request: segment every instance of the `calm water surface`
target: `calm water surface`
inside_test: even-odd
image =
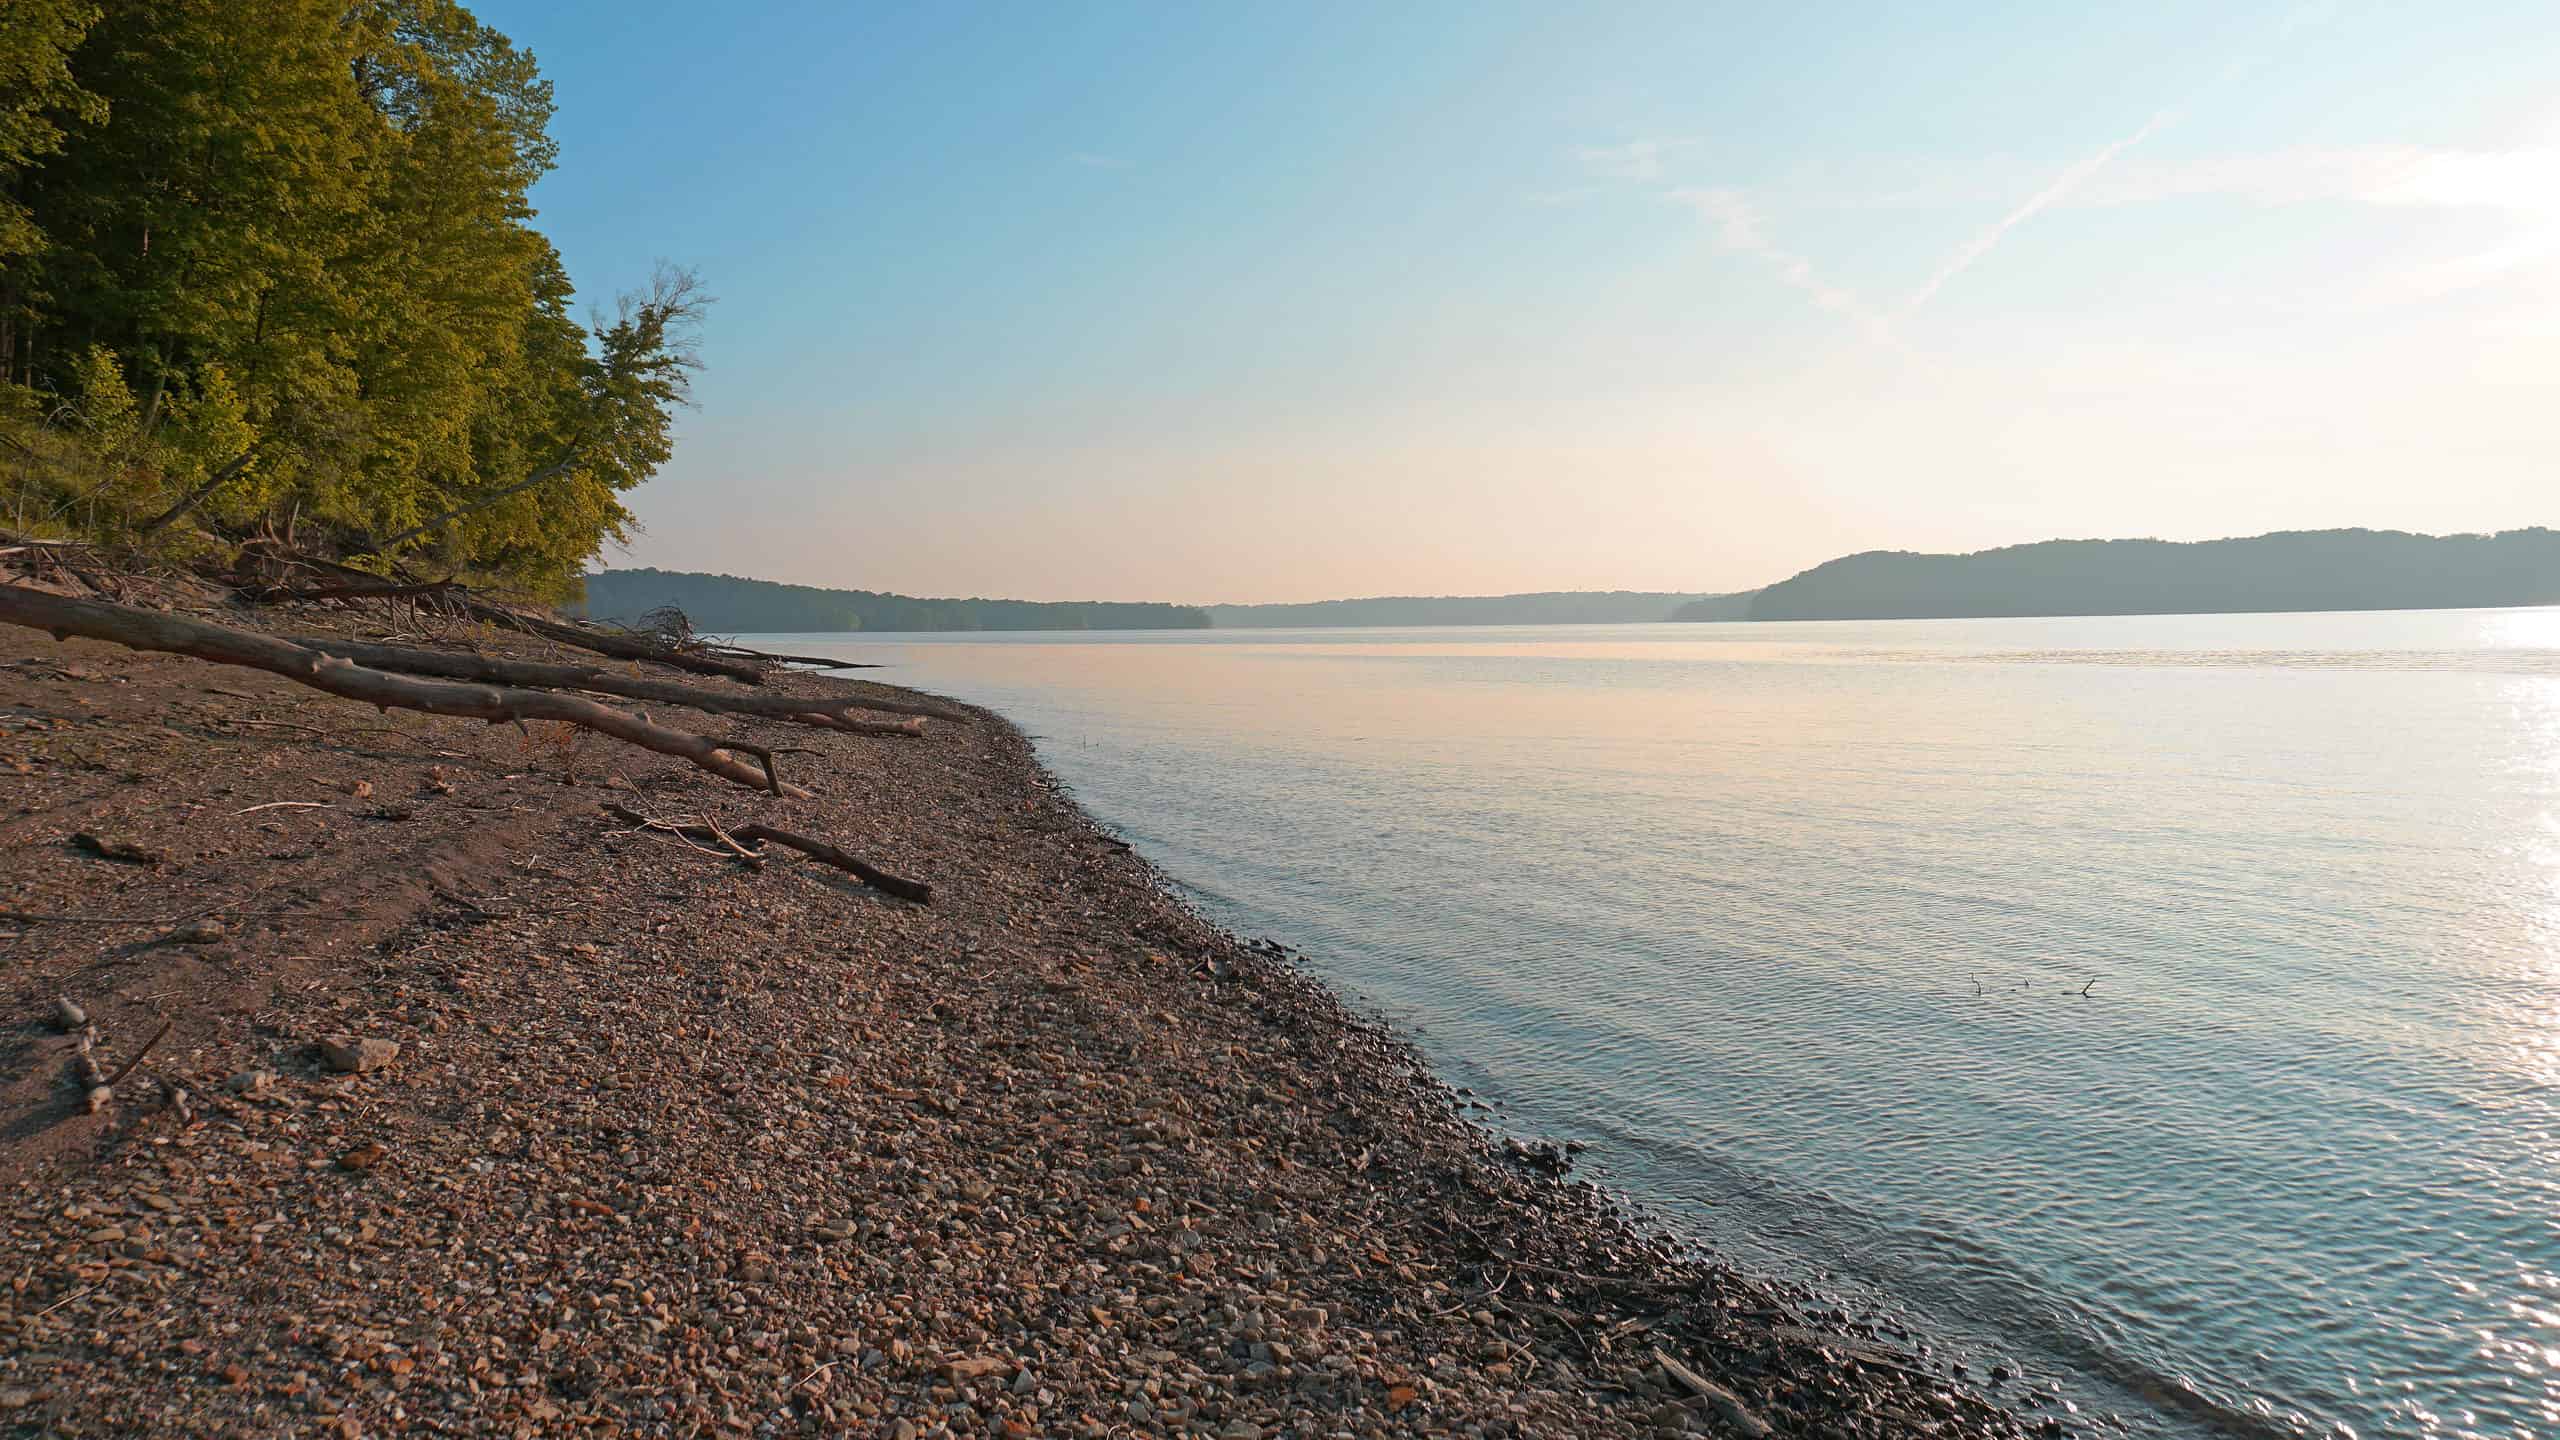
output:
[[[1450,1078],[1501,1100],[1516,1131],[1589,1141],[1604,1175],[1733,1254],[1887,1297],[1983,1365],[2004,1357],[2079,1404],[2081,1429],[2176,1435],[2557,1436],[2560,1420],[2560,610],[2280,616],[1039,636],[790,637],[895,666],[884,677],[988,704],[1018,721],[1079,797],[1231,925],[1303,948],[1326,977],[1414,1027]]]

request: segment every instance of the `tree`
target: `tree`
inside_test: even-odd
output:
[[[13,379],[45,416],[78,413],[87,395],[128,394],[113,485],[73,485],[81,510],[143,530],[181,515],[233,532],[280,513],[351,550],[424,551],[437,562],[560,591],[630,520],[618,497],[664,465],[692,371],[704,297],[691,274],[669,267],[590,329],[571,318],[573,287],[551,244],[533,228],[529,190],[558,158],[547,131],[554,100],[532,57],[450,0],[2,0],[11,21],[0,41],[0,77],[43,80],[0,95],[0,174],[26,246],[3,271],[21,318]],[[21,30],[20,11],[48,22]]]
[[[104,120],[106,101],[78,85],[67,60],[98,16],[98,7],[83,0],[0,0],[0,386],[19,379],[18,340],[29,313],[23,259],[41,248],[44,238],[19,195],[20,177],[30,164],[60,151],[64,138],[61,117],[93,123]]]

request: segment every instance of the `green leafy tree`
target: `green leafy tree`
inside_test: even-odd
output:
[[[94,123],[104,119],[106,102],[75,82],[68,58],[98,16],[98,7],[83,0],[0,0],[0,385],[20,378],[19,337],[32,314],[24,258],[41,249],[44,238],[19,195],[22,174],[30,165],[62,149],[64,119]]]
[[[573,289],[554,249],[533,227],[529,190],[558,158],[547,131],[554,100],[532,57],[450,0],[0,0],[11,25],[0,45],[0,78],[43,81],[0,95],[0,173],[23,246],[4,275],[18,300],[14,377],[38,399],[0,412],[48,414],[124,389],[116,486],[80,492],[82,501],[148,531],[182,515],[228,530],[283,512],[341,547],[567,590],[601,543],[624,536],[630,518],[619,497],[665,464],[696,359],[694,339],[704,301],[691,274],[670,269],[589,328],[570,317]],[[101,462],[104,431],[79,436]]]

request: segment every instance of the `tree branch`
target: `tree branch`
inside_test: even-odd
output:
[[[151,535],[189,513],[220,487],[244,472],[258,452],[258,445],[252,446],[218,469],[171,507],[138,528],[137,536]]]
[[[356,554],[382,554],[407,541],[422,535],[448,521],[478,511],[531,488],[573,468],[580,455],[574,447],[564,459],[519,481],[459,506],[447,510],[379,542],[352,552]]]

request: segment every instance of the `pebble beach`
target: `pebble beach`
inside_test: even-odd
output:
[[[0,954],[7,958],[0,1163],[10,1273],[0,1303],[0,1425],[56,1435],[1145,1436],[2012,1436],[2072,1429],[2047,1395],[1933,1355],[1924,1340],[1800,1285],[1734,1269],[1639,1221],[1559,1150],[1481,1127],[1401,1036],[1342,1002],[1294,956],[1215,928],[1059,792],[1021,733],[983,710],[926,724],[922,738],[747,725],[810,798],[755,796],[674,761],[563,736],[364,709],[262,675],[11,633],[0,757]],[[692,826],[766,821],[819,835],[934,892],[915,904],[778,849],[752,860],[629,815]],[[169,1025],[102,1103],[82,1074],[122,1067]],[[467,634],[447,641],[539,657],[538,641]],[[862,693],[861,683],[794,675],[776,683]]]

